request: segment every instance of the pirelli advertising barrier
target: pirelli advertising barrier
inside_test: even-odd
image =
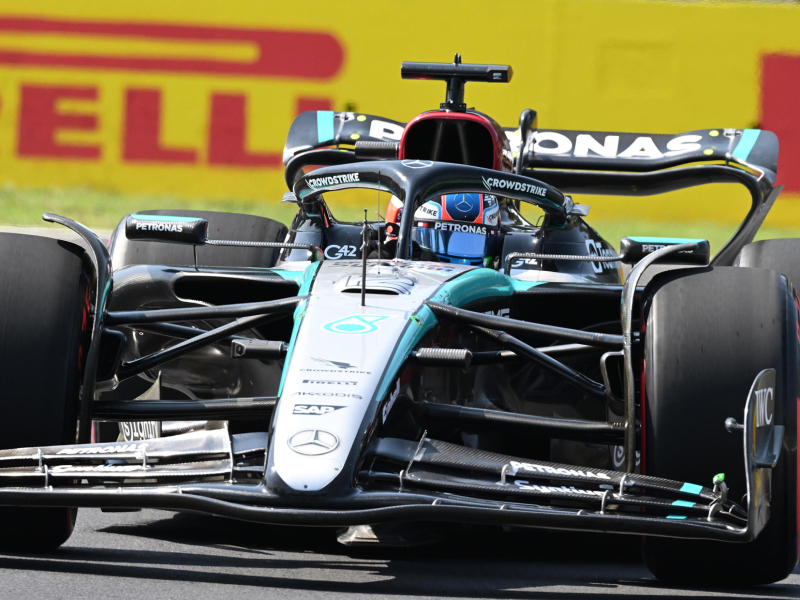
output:
[[[791,4],[658,2],[611,0],[573,0],[444,3],[355,0],[344,4],[310,0],[299,5],[285,2],[188,0],[115,2],[41,0],[30,4],[0,0],[0,183],[23,187],[88,186],[123,192],[167,194],[183,198],[230,198],[278,201],[284,191],[282,152],[294,116],[308,110],[364,112],[402,123],[443,101],[444,85],[439,82],[405,81],[399,77],[403,60],[449,62],[458,51],[466,62],[513,64],[514,80],[502,85],[467,84],[466,101],[507,126],[516,126],[522,108],[536,108],[542,128],[555,129],[673,133],[716,127],[774,130],[781,140],[779,179],[790,193],[800,193],[800,7]],[[724,201],[725,187],[711,200]]]

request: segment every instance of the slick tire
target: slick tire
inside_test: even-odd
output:
[[[90,276],[83,259],[84,251],[74,244],[38,236],[0,233],[0,388],[0,448],[38,447],[76,443],[79,394],[84,358],[87,352],[91,322],[89,314],[92,290]],[[0,549],[14,551],[49,551],[63,544],[71,536],[78,509],[61,508],[0,507]]]
[[[131,265],[150,265],[195,266],[195,252],[198,267],[272,267],[276,264],[280,250],[276,248],[202,246],[162,242],[126,240],[124,218],[112,234],[110,246],[113,269]],[[208,237],[212,239],[241,241],[284,242],[288,229],[280,222],[260,216],[233,213],[187,210],[145,210],[136,214],[182,216],[203,218],[209,221]]]
[[[785,275],[796,288],[800,288],[800,239],[775,239],[773,240],[764,240],[748,244],[742,250],[736,262],[737,266],[769,269]]]
[[[785,579],[798,563],[797,455],[798,344],[798,309],[794,289],[784,276],[766,269],[719,267],[675,271],[658,275],[645,292],[644,461],[646,474],[711,487],[713,475],[724,472],[731,500],[739,502],[746,491],[742,433],[728,433],[723,424],[728,416],[743,422],[744,408],[752,382],[763,368],[777,369],[775,423],[785,427],[784,443],[778,462],[772,473],[772,493],[769,522],[755,541],[746,544],[647,537],[644,542],[644,557],[651,572],[662,581],[677,584],[720,587],[765,584]]]

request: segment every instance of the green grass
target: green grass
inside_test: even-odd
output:
[[[296,212],[295,204],[283,204],[279,201],[207,200],[188,200],[169,196],[122,194],[88,189],[42,189],[24,190],[12,188],[0,188],[0,224],[20,226],[42,226],[41,215],[46,212],[58,214],[80,222],[93,229],[113,229],[125,215],[139,211],[154,209],[186,209],[244,213],[270,217],[285,223],[289,223]]]
[[[283,204],[276,200],[253,201],[235,200],[190,200],[167,196],[123,194],[89,189],[41,189],[25,190],[7,187],[0,189],[0,224],[20,226],[42,226],[41,213],[52,212],[76,220],[93,229],[110,230],[127,214],[147,209],[187,209],[245,213],[269,217],[288,224],[296,212],[294,204]],[[719,250],[735,231],[734,226],[708,222],[677,223],[652,221],[640,219],[614,219],[608,218],[592,219],[590,214],[588,221],[606,239],[618,248],[619,238],[627,236],[654,236],[704,238],[710,241],[713,253]],[[787,237],[800,237],[800,227],[786,227],[764,226],[755,239],[765,239]],[[363,218],[362,209],[338,210],[335,216],[344,220],[357,220]]]

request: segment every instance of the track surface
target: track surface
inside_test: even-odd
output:
[[[28,598],[159,599],[279,598],[283,599],[335,597],[354,599],[437,597],[442,598],[569,599],[591,595],[660,598],[684,595],[708,598],[800,598],[800,569],[782,583],[742,591],[678,589],[667,588],[652,578],[640,559],[638,538],[542,533],[467,531],[452,534],[446,543],[421,548],[397,550],[365,549],[353,550],[336,543],[334,531],[264,526],[199,515],[148,511],[136,513],[103,513],[98,509],[80,510],[76,532],[65,546],[53,554],[34,556],[0,555],[0,599]]]

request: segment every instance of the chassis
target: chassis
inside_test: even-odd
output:
[[[407,64],[406,76],[448,79],[448,102],[406,125],[368,116],[309,113],[299,116],[287,140],[286,176],[299,211],[284,241],[210,240],[207,220],[189,216],[129,215],[115,232],[109,248],[83,225],[56,215],[43,218],[75,230],[86,243],[91,285],[90,332],[77,409],[78,443],[0,450],[0,503],[7,506],[145,508],[197,511],[263,523],[336,527],[411,521],[473,523],[752,543],[770,521],[771,475],[792,429],[761,419],[758,400],[775,382],[774,369],[751,374],[750,394],[731,399],[729,419],[715,425],[741,438],[738,462],[744,476],[731,496],[723,476],[703,481],[674,480],[643,473],[643,308],[653,295],[638,283],[644,270],[659,260],[708,265],[708,243],[702,240],[625,240],[619,255],[584,222],[585,212],[566,193],[648,195],[711,182],[739,183],[749,190],[753,205],[740,229],[710,263],[712,268],[730,266],[752,239],[781,189],[774,187],[778,144],[770,132],[715,130],[647,138],[659,156],[611,159],[552,152],[547,140],[578,147],[590,133],[538,130],[533,111],[524,111],[518,132],[495,127],[490,165],[436,158],[440,148],[424,151],[409,131],[460,116],[466,124],[489,118],[462,107],[464,81],[510,79],[500,67]],[[431,196],[452,193],[497,193],[508,200],[509,212],[527,202],[545,211],[541,227],[511,225],[497,270],[417,260],[412,239],[413,209],[404,210],[398,223],[340,223],[331,214],[324,195],[356,187],[384,191],[413,208]],[[224,269],[193,264],[115,265],[113,257],[126,244],[164,242],[192,246],[265,247],[281,252],[276,265]],[[356,244],[357,260],[331,260],[327,247]],[[120,439],[103,438],[101,423],[120,423]],[[623,284],[618,266],[622,260],[634,266]],[[203,387],[204,368],[220,376]],[[397,126],[409,133],[397,142]]]

